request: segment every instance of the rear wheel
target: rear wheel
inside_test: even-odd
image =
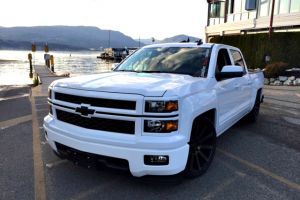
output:
[[[215,152],[216,148],[216,134],[214,126],[212,122],[208,118],[202,117],[196,120],[193,125],[191,136],[189,144],[190,146],[187,164],[185,170],[185,175],[190,178],[196,177],[200,176],[206,172],[210,165],[214,157]]]
[[[261,104],[260,96],[260,90],[257,94],[254,106],[252,110],[250,112],[246,117],[248,120],[248,121],[252,122],[256,122],[259,114],[260,108],[260,102]]]

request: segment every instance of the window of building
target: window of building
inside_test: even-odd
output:
[[[257,0],[246,0],[245,4],[246,2],[245,6],[245,10],[249,11],[257,9],[256,8],[256,4]]]
[[[228,7],[228,13],[232,14],[234,11],[234,6],[235,2],[234,4],[235,1],[233,0],[229,0]]]
[[[269,14],[269,6],[270,0],[261,0],[260,3],[260,12],[259,10],[260,16],[268,16]]]
[[[291,0],[290,12],[292,13],[293,12],[299,12],[300,10],[300,0]]]
[[[280,3],[280,7],[279,12],[280,14],[284,14],[289,13],[290,1],[291,0],[281,0]]]
[[[223,1],[217,1],[219,2],[212,3],[210,7],[210,17],[213,18],[224,18],[225,12],[225,2]]]

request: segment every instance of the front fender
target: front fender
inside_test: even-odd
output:
[[[181,133],[185,133],[186,135],[186,142],[189,142],[194,119],[200,115],[204,113],[209,110],[218,108],[217,107],[217,101],[216,94],[214,90],[210,90],[212,91],[205,91],[192,94],[187,96],[182,99],[182,108],[180,112],[180,116],[179,120],[180,120],[179,132]]]

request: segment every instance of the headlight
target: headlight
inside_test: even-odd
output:
[[[161,133],[168,133],[179,130],[178,129],[178,120],[145,120],[144,123],[144,132]]]
[[[176,111],[178,110],[178,101],[146,101],[145,106],[145,112],[162,113],[166,113]]]

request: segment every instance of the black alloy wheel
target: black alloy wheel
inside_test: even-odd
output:
[[[256,98],[255,103],[252,109],[246,117],[247,117],[248,121],[252,122],[256,122],[259,114],[261,101],[260,98],[260,94],[258,91]]]
[[[201,117],[194,121],[190,140],[189,144],[190,146],[187,164],[185,169],[185,173],[186,177],[192,178],[197,177],[202,175],[206,172],[210,165],[214,157],[216,148],[216,135],[215,128],[213,124],[209,119],[204,117]]]

